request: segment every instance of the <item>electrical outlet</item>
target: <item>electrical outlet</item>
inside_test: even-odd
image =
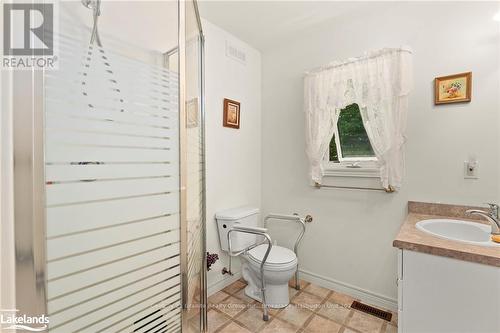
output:
[[[480,177],[478,176],[479,170],[479,165],[478,161],[472,160],[470,161],[465,161],[464,164],[464,178],[467,179],[477,179]]]

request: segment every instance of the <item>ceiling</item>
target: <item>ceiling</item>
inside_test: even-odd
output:
[[[343,1],[243,1],[221,1],[199,0],[200,15],[204,18],[227,31],[258,49],[263,50],[273,45],[274,41],[292,36],[296,32],[329,19],[337,17],[359,9],[377,5],[375,2]]]

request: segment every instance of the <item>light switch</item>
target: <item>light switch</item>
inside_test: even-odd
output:
[[[478,179],[479,164],[478,161],[474,160],[464,161],[464,178],[467,179]]]

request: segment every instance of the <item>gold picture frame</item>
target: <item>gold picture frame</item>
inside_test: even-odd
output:
[[[472,71],[463,73],[439,77],[435,77],[435,105],[455,103],[462,103],[471,101],[472,84]]]
[[[226,127],[238,129],[240,128],[240,103],[236,101],[228,99],[224,99],[223,122],[223,126]]]

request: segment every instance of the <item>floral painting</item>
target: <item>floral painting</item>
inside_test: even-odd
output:
[[[471,96],[472,73],[468,72],[469,73],[465,73],[435,78],[435,104],[440,104],[462,102],[471,102]]]

